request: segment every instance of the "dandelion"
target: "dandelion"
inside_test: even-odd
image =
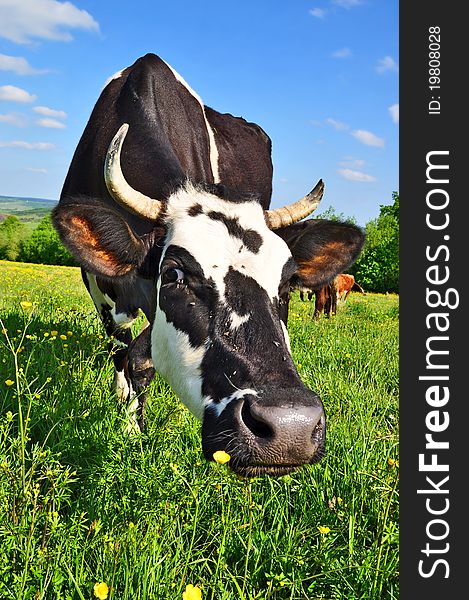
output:
[[[192,584],[188,584],[190,585],[187,585],[185,591],[184,591],[182,596],[183,600],[202,600],[202,596],[201,589],[197,586],[193,586]]]
[[[107,596],[108,596],[109,590],[108,585],[104,582],[99,582],[101,583],[96,583],[94,586],[94,595],[100,600],[106,600]]]
[[[50,333],[50,335],[56,337],[58,335],[58,331],[54,330],[53,329]]]
[[[327,535],[330,531],[330,528],[326,526],[319,526],[318,528],[319,532],[323,535]]]
[[[21,307],[25,310],[32,308],[33,304],[29,301],[21,301],[20,304]]]
[[[73,332],[69,331],[67,331],[67,336],[70,337],[73,335]]]
[[[46,339],[50,334],[49,333],[49,332],[44,332],[44,334],[43,334]]]
[[[61,334],[60,337],[61,340],[63,341],[67,340],[67,336],[63,334]]]
[[[13,380],[9,379],[7,379],[6,381],[5,379],[5,384],[9,387],[13,385],[14,385],[15,382]]]
[[[223,451],[217,451],[213,453],[213,457],[215,461],[219,464],[223,464],[227,463],[230,459],[231,458],[229,454],[222,450]]]
[[[397,467],[399,466],[399,462],[395,459],[390,457],[389,459],[388,457],[388,465],[392,467]]]

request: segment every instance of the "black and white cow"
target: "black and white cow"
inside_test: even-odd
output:
[[[303,267],[319,287],[354,262],[364,242],[362,231],[353,225],[314,220],[294,224],[311,213],[318,204],[324,188],[321,181],[309,195],[290,206],[268,211],[272,186],[271,141],[259,126],[205,106],[197,95],[173,69],[155,55],[146,55],[111,79],[102,92],[76,150],[53,219],[63,242],[81,263],[84,281],[101,315],[108,334],[113,336],[117,392],[137,415],[138,423],[142,428],[145,391],[156,369],[170,384],[181,400],[202,422],[202,447],[207,460],[219,449],[231,454],[230,468],[245,476],[288,473],[301,465],[318,461],[325,453],[325,414],[319,397],[303,385],[291,357],[286,323],[290,288],[301,285]],[[129,328],[141,310],[149,323],[133,341]]]

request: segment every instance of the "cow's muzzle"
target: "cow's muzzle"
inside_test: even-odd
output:
[[[278,391],[273,395],[265,393],[259,396],[246,396],[239,400],[233,401],[217,419],[208,410],[205,416],[203,427],[203,449],[205,457],[213,460],[213,453],[218,450],[224,450],[231,456],[229,465],[234,472],[247,477],[257,476],[262,474],[281,475],[291,472],[303,465],[318,462],[325,454],[325,437],[326,429],[324,409],[318,396],[310,391],[293,389]]]

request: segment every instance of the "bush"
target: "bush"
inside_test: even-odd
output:
[[[24,262],[48,264],[54,265],[76,266],[78,264],[61,242],[57,232],[52,224],[51,218],[49,215],[43,218],[30,237],[30,238],[22,242],[17,258],[17,260]]]
[[[0,259],[13,261],[17,259],[21,245],[28,238],[28,231],[26,226],[20,222],[18,218],[14,216],[8,216],[3,223],[0,224]]]

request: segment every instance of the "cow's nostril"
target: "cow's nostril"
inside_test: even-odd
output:
[[[265,438],[265,439],[273,437],[273,431],[270,426],[252,414],[248,401],[244,401],[241,411],[241,416],[242,420],[246,426],[256,437]]]

